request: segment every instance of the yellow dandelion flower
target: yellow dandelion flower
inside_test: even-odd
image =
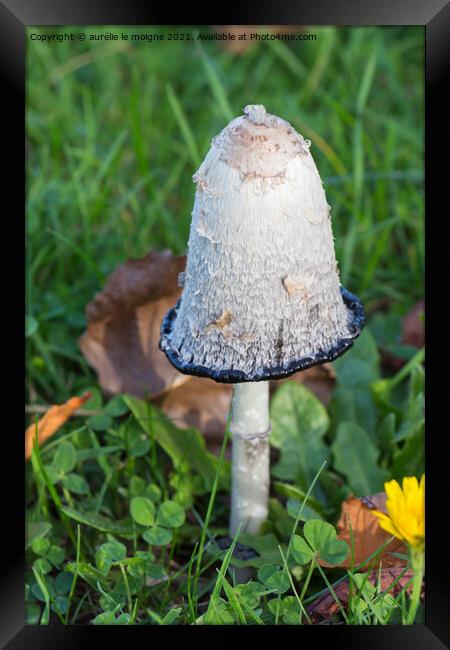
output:
[[[399,539],[404,541],[414,550],[423,550],[425,537],[425,475],[421,476],[420,482],[414,477],[404,477],[402,481],[402,488],[395,479],[384,484],[387,497],[386,502],[387,514],[377,511],[371,511],[379,518],[380,527]]]

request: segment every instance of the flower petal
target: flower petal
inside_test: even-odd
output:
[[[380,527],[387,532],[393,535],[399,539],[404,539],[400,532],[398,531],[390,517],[384,513],[372,509],[372,513],[378,518]]]
[[[377,511],[373,511],[379,520],[380,527],[399,538],[404,540],[413,548],[420,548],[424,547],[425,523],[425,505],[424,501],[425,487],[425,474],[419,480],[415,476],[403,477],[401,488],[397,481],[393,480],[385,483],[387,515]]]
[[[392,481],[385,482],[384,485],[385,491],[388,499],[392,499],[394,500],[399,497],[402,496],[402,492],[401,488],[399,484],[396,480],[390,480]]]
[[[402,488],[405,495],[411,493],[415,493],[418,491],[419,487],[418,481],[416,477],[414,476],[410,476],[412,477],[404,477],[402,481]]]

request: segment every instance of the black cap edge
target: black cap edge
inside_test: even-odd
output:
[[[286,366],[263,367],[259,372],[251,376],[241,370],[225,369],[218,371],[212,370],[207,367],[181,361],[175,351],[170,346],[170,336],[180,303],[181,298],[175,306],[168,311],[162,322],[161,329],[161,337],[159,346],[173,366],[183,374],[209,378],[221,383],[236,383],[266,381],[272,379],[283,379],[308,368],[332,361],[341,356],[353,346],[354,339],[360,335],[365,323],[365,315],[363,306],[358,297],[341,286],[340,290],[344,303],[354,316],[351,323],[352,336],[338,341],[333,347],[326,351],[320,351],[314,354],[294,360]]]

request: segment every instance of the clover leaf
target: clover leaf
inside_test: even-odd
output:
[[[303,529],[305,539],[297,535],[294,536],[292,546],[292,553],[296,561],[300,564],[305,564],[312,560],[314,556],[321,559],[330,564],[337,565],[343,562],[347,556],[349,551],[348,546],[344,540],[337,540],[337,536],[335,528],[330,524],[320,520],[314,519],[306,522]]]
[[[130,505],[130,514],[134,521],[139,524],[145,526],[150,526],[154,523],[155,511],[155,507],[152,501],[146,497],[139,496],[132,498]]]

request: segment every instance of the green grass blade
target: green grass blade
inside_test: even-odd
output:
[[[200,167],[201,159],[193,133],[181,104],[179,101],[171,84],[169,83],[166,87],[166,92],[168,100],[177,122],[188,150],[194,167],[196,168]]]

